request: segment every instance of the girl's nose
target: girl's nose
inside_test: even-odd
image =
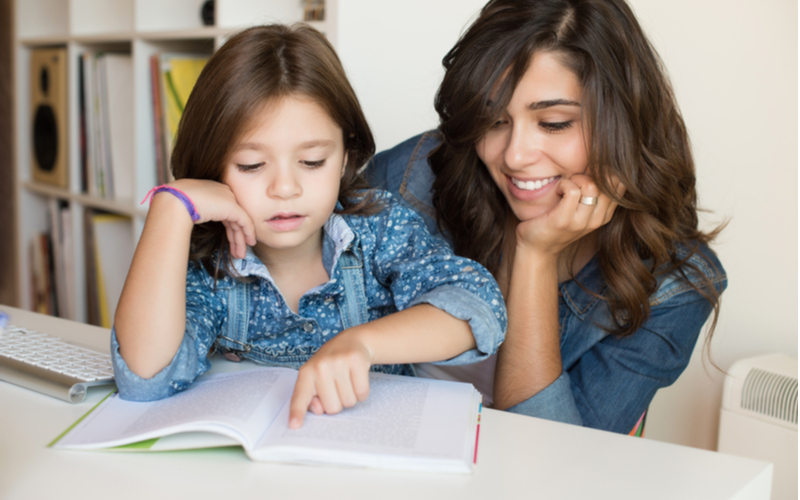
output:
[[[275,173],[270,180],[267,191],[268,196],[279,199],[289,199],[298,196],[302,193],[302,185],[295,171],[289,166],[281,166],[275,169]]]

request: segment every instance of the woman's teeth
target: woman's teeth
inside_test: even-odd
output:
[[[511,182],[520,189],[525,190],[538,190],[557,179],[560,176],[554,176],[549,178],[541,180],[531,181],[522,181],[511,177]]]

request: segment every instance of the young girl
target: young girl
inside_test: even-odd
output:
[[[473,363],[493,353],[504,338],[506,319],[502,297],[491,275],[477,263],[453,255],[444,241],[431,237],[417,214],[396,204],[388,193],[367,192],[357,170],[375,153],[371,132],[334,50],[319,32],[305,26],[271,26],[251,28],[233,37],[209,59],[187,103],[171,159],[176,182],[154,189],[147,220],[117,309],[112,344],[116,380],[122,398],[152,401],[185,389],[209,367],[208,353],[218,349],[231,359],[248,359],[258,363],[300,367],[291,406],[290,427],[300,427],[306,410],[335,413],[367,398],[369,368],[391,373],[410,373],[404,363],[445,360],[444,364]]]

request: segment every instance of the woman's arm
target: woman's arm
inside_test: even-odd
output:
[[[143,378],[150,378],[170,364],[182,341],[186,327],[186,275],[193,222],[186,208],[178,198],[167,192],[160,192],[153,197],[147,219],[126,280],[115,315],[115,332],[121,354],[131,372]],[[169,184],[189,195],[202,219],[196,222],[222,221],[228,228],[232,254],[242,257],[246,249],[244,242],[255,244],[253,225],[227,186],[216,182],[184,179]]]
[[[558,297],[559,265],[563,274],[569,275],[564,252],[570,245],[577,245],[582,238],[585,251],[591,240],[585,237],[609,221],[617,204],[601,193],[588,176],[576,175],[569,179],[561,179],[558,188],[563,197],[553,210],[538,217],[519,223],[516,229],[516,245],[506,301],[509,317],[509,327],[505,342],[498,352],[494,389],[494,405],[500,409],[506,409],[528,399],[553,383],[561,375],[560,328],[558,321]],[[584,205],[579,202],[585,196],[598,198],[597,205]]]
[[[713,309],[713,305],[681,279],[669,287],[662,287],[656,295],[665,299],[652,307],[650,317],[641,328],[630,336],[620,338],[601,331],[594,323],[607,323],[611,317],[605,302],[597,302],[590,314],[583,322],[574,322],[567,343],[571,346],[563,353],[569,364],[555,382],[530,398],[510,408],[512,412],[627,434],[648,406],[658,389],[671,385],[685,369],[691,358],[699,333]],[[728,283],[723,274],[715,278],[715,285],[720,293]]]

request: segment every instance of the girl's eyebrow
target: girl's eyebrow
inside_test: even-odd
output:
[[[319,140],[313,140],[304,142],[299,145],[298,149],[308,149],[318,147],[330,146],[335,144],[333,140],[325,140],[321,139]]]
[[[299,144],[297,149],[310,149],[316,147],[328,147],[335,144],[334,140],[316,139],[314,140],[310,140]],[[263,144],[256,142],[247,142],[245,143],[241,143],[236,146],[235,151],[252,150],[260,151],[266,148]]]

